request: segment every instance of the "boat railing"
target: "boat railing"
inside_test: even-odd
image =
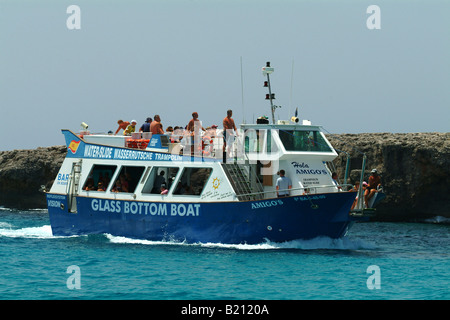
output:
[[[279,192],[284,192],[288,191],[290,192],[300,190],[310,190],[304,194],[302,195],[311,195],[318,194],[317,190],[315,189],[326,188],[336,188],[336,187],[335,183],[331,185],[322,185],[311,187],[302,187],[287,189],[266,191],[243,194],[240,194],[240,196],[245,197],[247,197],[256,195],[260,195]],[[343,184],[338,186],[342,187],[348,187],[352,185],[350,184]],[[344,192],[354,192],[352,191],[341,191]],[[356,196],[356,191],[355,193],[355,198]]]

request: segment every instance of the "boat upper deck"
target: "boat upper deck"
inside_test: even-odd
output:
[[[143,151],[173,155],[172,159],[183,160],[177,157],[198,157],[209,160],[221,160],[225,158],[223,153],[226,152],[228,157],[245,160],[265,160],[286,159],[300,156],[310,158],[319,158],[323,161],[330,161],[335,158],[337,154],[322,132],[320,126],[291,123],[280,120],[278,124],[244,124],[235,132],[227,133],[228,145],[225,151],[224,145],[223,130],[209,130],[198,136],[193,136],[182,131],[171,134],[156,134],[137,132],[129,136],[105,134],[90,134],[86,132],[82,132],[78,135],[69,130],[63,130],[68,148],[73,152],[81,140],[85,144],[83,153],[77,153],[78,157],[113,159],[122,159],[121,155],[137,154],[128,150]],[[151,160],[160,160],[161,156],[157,156]],[[149,161],[148,155],[143,158]],[[134,157],[126,157],[131,160]]]

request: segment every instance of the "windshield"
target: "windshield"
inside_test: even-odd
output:
[[[279,130],[279,135],[282,142],[287,152],[288,151],[298,151],[321,152],[332,152],[332,151],[325,140],[322,136],[319,131],[303,131],[283,130]]]

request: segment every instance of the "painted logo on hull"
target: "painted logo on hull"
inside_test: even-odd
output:
[[[160,203],[138,202],[132,202],[115,200],[99,199],[91,199],[91,210],[98,212],[121,213],[129,214],[128,213],[134,214],[158,216],[182,216],[180,217],[189,216],[199,216],[200,214],[201,204],[176,204]]]

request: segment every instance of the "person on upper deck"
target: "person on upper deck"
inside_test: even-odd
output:
[[[150,132],[150,125],[152,121],[152,118],[148,117],[147,117],[146,121],[143,123],[139,130],[139,132]]]
[[[117,134],[121,129],[126,130],[126,129],[130,123],[128,121],[118,120],[118,122],[117,122],[119,126],[115,133],[116,136]]]
[[[186,129],[191,136],[191,154],[193,154],[198,151],[199,153],[202,150],[198,150],[194,152],[194,146],[197,142],[197,147],[201,149],[201,140],[200,142],[201,136],[201,130],[206,131],[202,126],[202,122],[198,119],[198,115],[197,111],[192,113],[192,118],[189,122],[186,128]]]
[[[124,135],[130,135],[135,132],[137,122],[136,120],[132,120],[130,125],[128,125],[124,132]]]
[[[150,132],[152,132],[152,134],[164,134],[164,131],[162,126],[160,117],[159,115],[155,115],[153,120],[150,125]]]
[[[198,118],[198,114],[197,112],[193,112],[192,115],[193,118],[190,120],[187,126],[187,130],[191,133],[195,134],[199,134],[201,128],[203,131],[207,131],[202,127],[202,124],[200,120]]]
[[[224,141],[223,146],[223,156],[224,162],[226,159],[226,154],[228,154],[232,145],[234,141],[234,135],[238,136],[237,130],[234,121],[231,117],[232,117],[232,110],[230,109],[228,110],[227,111],[227,115],[223,120],[223,137]]]

